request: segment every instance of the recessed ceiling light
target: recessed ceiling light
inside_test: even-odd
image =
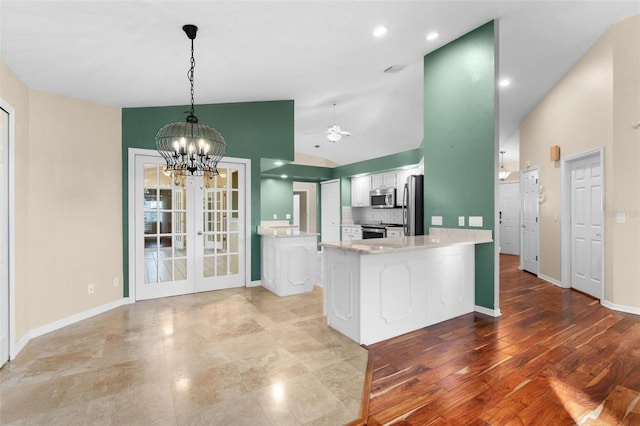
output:
[[[276,166],[281,166],[285,163],[282,161],[275,161],[274,164]]]
[[[283,180],[284,179],[288,178],[288,175],[284,174],[280,176]]]
[[[373,36],[379,38],[385,35],[388,31],[389,30],[385,27],[383,26],[379,26],[375,28],[373,32]]]
[[[511,80],[507,78],[504,78],[500,80],[498,84],[499,84],[500,87],[506,87],[510,86],[511,82]]]
[[[431,32],[426,36],[426,40],[428,41],[432,41],[438,38],[439,36],[440,35],[436,32]]]

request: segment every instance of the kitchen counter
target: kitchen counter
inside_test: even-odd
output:
[[[492,242],[491,231],[485,230],[463,230],[431,229],[431,234],[422,236],[410,236],[398,238],[378,238],[374,239],[321,243],[321,246],[356,252],[362,254],[382,254],[426,249],[459,245],[471,245]]]
[[[486,230],[449,229],[430,229],[430,235],[409,237],[361,240],[338,243],[323,243],[325,264],[324,272],[325,280],[324,304],[328,325],[360,344],[371,344],[475,311],[475,245],[492,242],[492,231]]]
[[[316,237],[320,235],[319,233],[311,233],[307,232],[288,229],[282,229],[270,228],[263,230],[258,230],[257,234],[264,237],[283,238],[309,237]]]

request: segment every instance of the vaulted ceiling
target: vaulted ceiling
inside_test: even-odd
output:
[[[181,28],[184,24],[197,24],[195,90],[196,103],[215,103],[295,99],[295,151],[345,164],[415,148],[423,141],[422,112],[422,58],[426,54],[494,18],[499,24],[499,74],[512,80],[510,87],[500,90],[499,133],[501,148],[506,150],[505,162],[517,160],[518,152],[516,133],[519,122],[612,24],[640,12],[639,1],[203,1],[59,1],[3,0],[0,4],[0,52],[3,60],[30,88],[122,107],[180,105],[189,103],[189,88],[186,72],[189,66],[190,44]],[[334,121],[353,135],[335,143],[328,142],[323,131],[333,123],[333,104],[337,103]],[[376,39],[371,33],[380,24],[388,29],[387,35]],[[383,73],[389,66],[404,66],[399,73]],[[440,36],[429,42],[424,37],[434,31]]]

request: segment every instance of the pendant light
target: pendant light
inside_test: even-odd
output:
[[[498,175],[500,180],[503,181],[510,175],[510,172],[505,169],[504,164],[504,155],[506,151],[500,151],[501,157],[501,166],[499,170],[499,175]]]
[[[194,98],[194,71],[195,67],[194,50],[194,42],[198,28],[194,25],[184,25],[183,30],[191,41],[191,57],[190,68],[187,74],[191,88],[191,108],[185,122],[177,122],[165,125],[157,133],[155,139],[157,150],[166,161],[166,170],[175,176],[195,175],[210,178],[218,174],[216,165],[225,154],[227,144],[221,134],[215,129],[199,123],[195,115]]]

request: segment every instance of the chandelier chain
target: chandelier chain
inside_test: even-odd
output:
[[[195,111],[194,104],[194,72],[196,63],[194,56],[194,41],[195,40],[191,39],[191,53],[190,68],[187,74],[190,84],[191,108],[190,114],[193,116]]]

